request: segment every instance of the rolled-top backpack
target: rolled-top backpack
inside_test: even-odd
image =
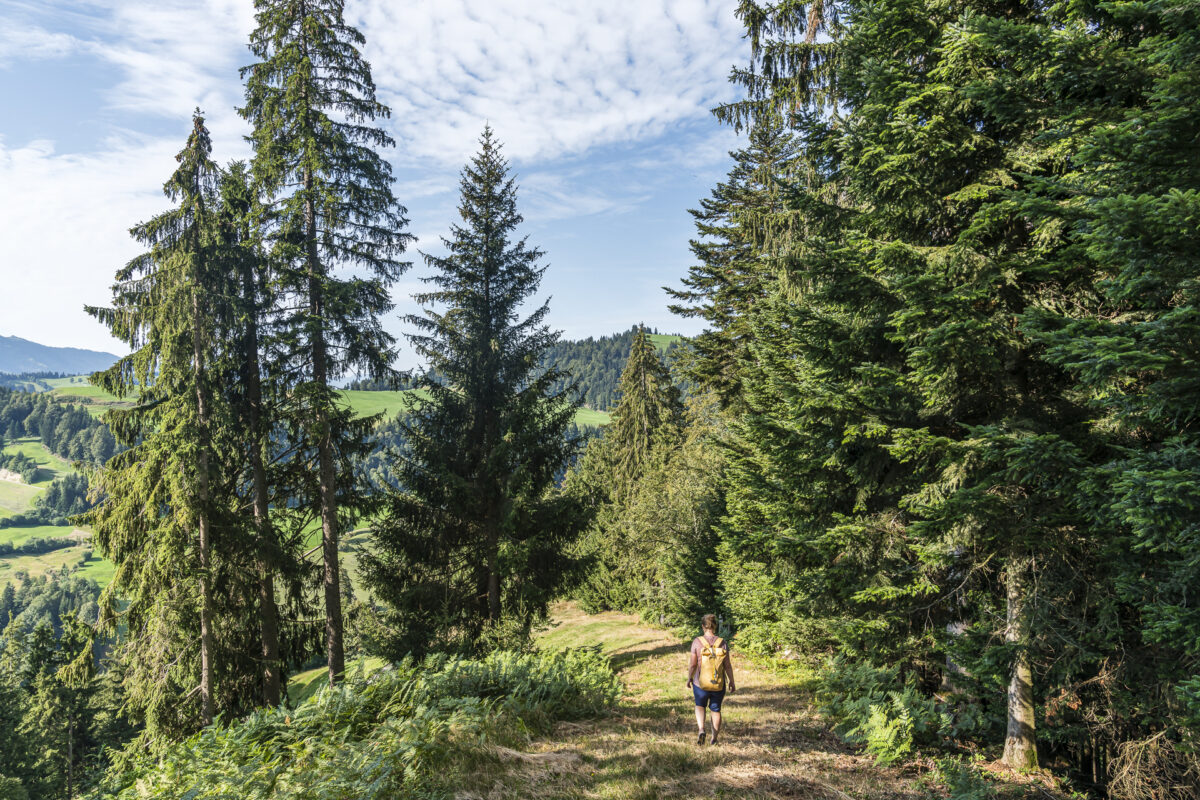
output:
[[[701,652],[699,674],[699,687],[705,691],[723,691],[725,687],[725,674],[724,665],[727,652],[723,639],[719,637],[711,644],[702,638],[703,646]]]

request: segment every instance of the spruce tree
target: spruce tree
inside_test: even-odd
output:
[[[746,15],[757,64],[742,73],[751,99],[723,116],[740,123],[786,108],[803,136],[788,205],[796,214],[778,259],[780,280],[751,314],[751,357],[743,379],[748,401],[731,463],[724,582],[729,603],[775,634],[816,626],[833,643],[862,657],[902,661],[929,671],[949,648],[975,675],[1009,683],[1006,761],[1019,769],[1036,765],[1034,706],[1045,674],[1032,667],[1077,621],[1055,611],[1080,588],[1069,566],[1095,546],[1063,497],[1077,496],[1076,469],[1097,447],[1061,372],[1042,360],[1039,345],[1020,332],[1022,314],[1032,307],[1078,296],[1077,275],[1058,256],[1071,242],[1045,235],[1036,238],[1007,190],[1034,184],[1054,169],[1054,155],[1037,137],[1047,127],[1036,103],[1011,116],[974,78],[1003,58],[1013,71],[1035,62],[1010,44],[1062,11],[1015,5],[996,20],[986,3],[950,10],[930,4],[841,4],[830,43],[796,42],[806,24],[800,7],[784,3]],[[986,54],[977,45],[992,35],[1007,46]],[[763,594],[781,599],[769,615],[761,614]],[[942,633],[961,624],[969,631],[955,640]],[[989,644],[1000,631],[1008,642],[1002,651]]]
[[[105,590],[103,605],[113,612],[120,601],[128,604],[119,621],[114,612],[106,617],[110,628],[120,624],[129,631],[124,649],[130,664],[131,702],[147,709],[150,727],[189,727],[181,698],[199,694],[198,722],[208,724],[217,712],[214,683],[216,671],[214,534],[228,506],[214,489],[230,438],[230,421],[218,399],[219,389],[230,377],[218,334],[229,296],[212,234],[218,168],[211,160],[209,134],[197,110],[188,142],[177,158],[180,164],[163,189],[177,207],[133,228],[132,235],[150,248],[117,273],[112,307],[86,309],[134,350],[106,371],[94,374],[91,381],[120,398],[136,398],[133,408],[109,410],[106,421],[128,449],[114,457],[96,479],[106,498],[89,516],[99,548],[117,566],[113,581]]]
[[[50,637],[42,638],[43,645],[30,654],[36,673],[31,686],[28,707],[21,725],[25,734],[38,744],[38,761],[43,775],[42,796],[76,797],[85,768],[85,760],[92,746],[89,701],[94,691],[92,631],[71,613],[64,616],[62,634],[57,641]]]
[[[234,161],[222,175],[218,189],[220,200],[216,224],[219,250],[232,289],[237,292],[225,337],[231,346],[238,371],[236,381],[224,388],[224,396],[244,432],[241,450],[244,469],[237,472],[248,518],[252,520],[248,533],[253,542],[253,571],[257,576],[257,617],[259,621],[262,703],[274,707],[281,701],[282,673],[281,618],[275,578],[283,571],[294,575],[298,552],[272,518],[272,484],[267,465],[272,462],[272,437],[277,414],[272,390],[278,379],[264,370],[262,328],[275,314],[275,302],[266,259],[253,226],[255,203],[246,165]],[[292,585],[285,594],[293,597],[301,587]],[[279,505],[286,505],[287,498],[279,496]]]
[[[703,388],[716,392],[725,407],[739,405],[741,393],[740,377],[747,354],[749,336],[747,315],[752,306],[766,296],[775,268],[764,248],[783,239],[777,229],[788,222],[783,196],[796,155],[794,137],[780,117],[772,114],[749,128],[749,146],[730,153],[735,162],[724,182],[718,184],[709,197],[701,200],[700,208],[691,211],[700,238],[690,241],[691,250],[698,261],[683,280],[684,290],[666,289],[678,302],[669,310],[684,317],[702,317],[709,327],[689,341],[691,350],[686,361],[687,374]]]
[[[478,152],[461,173],[460,223],[452,227],[445,257],[425,255],[435,290],[415,296],[426,311],[406,319],[419,330],[408,338],[429,366],[420,386],[429,395],[399,421],[406,445],[394,464],[391,483],[400,487],[377,529],[375,547],[365,562],[367,583],[389,607],[386,617],[395,637],[383,645],[390,655],[433,648],[469,650],[495,644],[510,646],[527,635],[571,570],[563,549],[579,528],[574,502],[552,485],[574,447],[564,436],[579,405],[568,389],[552,390],[562,375],[539,365],[557,336],[544,323],[549,304],[541,304],[521,319],[521,305],[535,294],[546,267],[537,265],[543,253],[513,236],[522,219],[516,204],[516,184],[490,128],[485,127]]]
[[[602,436],[589,442],[586,452],[567,478],[567,491],[597,508],[595,518],[578,548],[588,567],[585,579],[576,590],[576,597],[589,609],[598,610],[614,608],[630,611],[642,610],[648,575],[654,572],[658,533],[636,523],[633,518],[639,497],[654,490],[643,486],[648,475],[664,472],[681,440],[684,420],[680,393],[643,326],[637,326],[621,378],[618,405]]]
[[[679,391],[644,327],[638,326],[619,385],[620,398],[602,442],[612,471],[611,498],[619,503],[628,496],[642,476],[650,459],[651,451],[658,437],[677,437],[681,426],[683,409]]]
[[[1037,67],[1020,83],[998,72],[980,76],[1008,114],[1018,114],[1026,97],[1045,91],[1059,120],[1053,131],[1059,147],[1072,155],[1056,175],[1022,192],[1019,198],[1040,231],[1060,231],[1076,240],[1061,268],[1076,270],[1087,287],[1076,304],[1044,304],[1025,315],[1026,330],[1047,348],[1047,360],[1069,370],[1095,419],[1096,430],[1110,436],[1114,447],[1088,462],[1081,509],[1103,533],[1105,545],[1096,560],[1108,567],[1092,574],[1110,585],[1112,607],[1099,629],[1128,656],[1104,664],[1120,692],[1093,699],[1119,710],[1136,706],[1138,719],[1121,732],[1129,738],[1159,736],[1178,743],[1190,740],[1200,725],[1200,622],[1197,510],[1200,506],[1200,418],[1196,401],[1200,378],[1200,265],[1195,222],[1200,194],[1200,169],[1194,147],[1200,129],[1200,13],[1193,4],[1119,2],[1098,12],[1075,7],[1064,37],[1050,29],[1037,30]],[[1141,747],[1136,741],[1122,748],[1108,772],[1122,777],[1114,797],[1172,793],[1170,772],[1128,769]],[[1180,750],[1171,759],[1170,769],[1187,769]],[[994,52],[1001,46],[1000,35],[981,40]]]
[[[407,245],[405,210],[393,197],[391,167],[376,151],[395,143],[374,121],[391,113],[376,97],[369,64],[362,57],[363,35],[345,22],[343,0],[256,0],[256,25],[249,47],[259,61],[241,70],[246,82],[246,103],[241,113],[253,126],[253,177],[264,204],[262,221],[275,265],[275,286],[288,310],[279,322],[287,367],[295,382],[289,392],[298,429],[315,456],[318,473],[315,502],[322,529],[327,659],[331,684],[345,671],[338,540],[354,508],[339,510],[339,446],[346,435],[360,444],[364,430],[349,431],[331,383],[349,371],[379,376],[389,373],[394,339],[382,329],[379,318],[393,307],[388,288],[408,265],[398,260]]]
[[[29,682],[25,676],[28,654],[27,635],[20,624],[14,624],[7,613],[3,618],[3,630],[0,636],[0,722],[6,734],[0,740],[0,788],[5,778],[19,786],[31,786],[41,779],[41,771],[37,765],[40,748],[39,737],[27,734],[22,725],[29,703]]]

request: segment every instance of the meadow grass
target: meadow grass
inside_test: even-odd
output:
[[[77,545],[37,555],[19,555],[0,557],[0,586],[13,580],[17,572],[26,571],[31,577],[59,571],[64,567],[73,568],[82,565],[85,546]]]
[[[27,512],[32,507],[34,499],[41,493],[42,488],[0,479],[0,516],[10,516]]]
[[[71,526],[56,526],[44,525],[42,526],[16,527],[0,528],[0,543],[10,543],[18,547],[32,539],[68,538],[77,532],[82,535],[87,535],[85,530]],[[75,538],[81,538],[78,534]]]
[[[684,337],[680,335],[656,334],[648,334],[647,337],[655,346],[660,352],[664,352],[672,344],[683,341]]]
[[[49,386],[52,390],[56,389],[83,386],[88,386],[88,375],[77,375],[61,378],[57,378],[39,379],[41,383]]]
[[[54,395],[62,400],[81,402],[85,410],[93,417],[100,418],[111,408],[127,408],[133,406],[133,398],[119,399],[114,395],[88,383],[87,376],[75,376],[76,383],[71,383],[71,378],[51,379],[44,381],[49,384]]]
[[[390,419],[396,416],[407,407],[411,397],[418,400],[426,398],[428,394],[420,390],[386,391],[342,390],[340,394],[342,399],[346,401],[357,416],[370,416],[378,414],[383,414],[385,418]]]
[[[48,382],[53,386],[52,392],[57,396],[72,399],[84,399],[103,404],[115,404],[125,402],[105,390],[87,383],[78,383],[72,384],[63,379]]]
[[[115,565],[108,560],[93,553],[75,572],[76,576],[93,580],[102,588],[108,585],[112,580],[115,570]]]
[[[293,675],[288,678],[287,697],[290,704],[295,706],[311,698],[322,688],[328,685],[328,670],[326,666],[322,666]],[[346,675],[352,677],[366,677],[385,666],[387,662],[379,657],[358,657],[348,661],[346,665]]]
[[[4,448],[4,453],[9,454],[21,453],[38,463],[41,479],[32,485],[43,488],[51,483],[53,479],[66,475],[72,474],[76,471],[70,462],[51,453],[47,450],[39,438],[31,437],[24,437],[7,444]],[[10,483],[6,481],[0,481],[0,485]]]
[[[577,425],[581,426],[601,427],[607,425],[611,422],[611,416],[608,412],[586,408],[580,408],[576,413],[574,421]]]

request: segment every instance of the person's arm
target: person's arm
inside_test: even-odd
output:
[[[693,643],[689,650],[689,661],[686,685],[688,688],[692,688],[696,665],[696,654],[694,642]]]
[[[731,653],[727,653],[726,657],[724,660],[724,666],[727,679],[728,690],[731,694],[736,691],[736,687],[732,665]]]

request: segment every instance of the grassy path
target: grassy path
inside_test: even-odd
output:
[[[555,627],[541,636],[543,645],[550,648],[598,645],[609,654],[626,687],[625,698],[612,715],[592,722],[559,724],[550,735],[533,741],[531,756],[513,755],[513,769],[487,792],[461,793],[460,800],[514,798],[600,798],[618,800],[650,800],[654,798],[806,798],[836,800],[915,800],[929,795],[920,790],[913,775],[882,768],[844,746],[812,710],[803,684],[759,667],[734,654],[738,691],[726,698],[721,745],[698,747],[690,691],[686,689],[687,644],[664,632],[641,624],[634,616],[612,613],[587,615],[566,604],[555,611]]]

